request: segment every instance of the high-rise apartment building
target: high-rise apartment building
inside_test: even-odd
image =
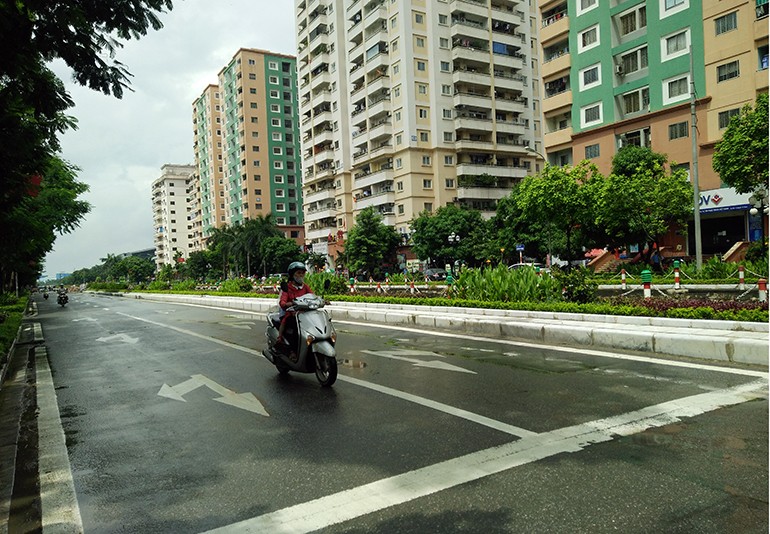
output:
[[[176,255],[180,253],[182,258],[187,258],[190,251],[190,236],[192,228],[188,220],[188,190],[197,179],[195,166],[166,164],[161,169],[161,176],[152,183],[152,191],[155,257],[157,269],[167,264],[172,264]]]
[[[361,210],[371,206],[402,234],[408,234],[410,221],[425,210],[432,211],[449,203],[476,208],[491,216],[499,199],[509,194],[512,185],[530,172],[533,156],[529,149],[541,135],[534,111],[538,106],[533,88],[533,19],[527,0],[296,0],[296,24],[298,44],[299,86],[307,237],[315,252],[328,253],[333,261],[345,233]]]
[[[247,219],[270,215],[287,237],[294,239],[300,244],[304,243],[298,113],[296,91],[296,61],[294,57],[261,50],[241,48],[218,74],[219,85],[209,85],[193,104],[194,142],[196,161],[200,175],[201,221],[203,243],[209,237],[213,228],[241,224]]]
[[[713,150],[732,117],[743,105],[753,102],[757,93],[768,91],[767,58],[768,34],[766,12],[755,0],[548,0],[539,2],[539,40],[542,59],[544,152],[551,165],[573,164],[588,158],[607,174],[616,151],[627,144],[646,146],[667,155],[672,165],[694,172],[691,106],[691,90],[695,90],[697,135],[696,146],[699,189],[705,192],[701,200],[704,253],[724,253],[736,241],[745,239],[750,229],[747,198],[723,187],[712,167]],[[678,245],[684,249],[684,238],[671,235]]]

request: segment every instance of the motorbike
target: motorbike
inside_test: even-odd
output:
[[[59,292],[57,298],[57,303],[63,307],[68,303],[68,295],[63,292]]]
[[[275,366],[280,374],[284,375],[292,371],[303,373],[314,373],[321,386],[330,387],[336,380],[338,373],[335,344],[336,340],[336,332],[326,311],[322,309],[326,303],[324,299],[314,294],[306,294],[295,299],[293,306],[286,310],[294,312],[294,316],[289,318],[284,335],[284,345],[275,347],[281,320],[279,311],[268,312],[267,317],[268,326],[265,333],[267,346],[262,352],[263,356]]]
[[[47,300],[49,296],[48,292],[44,292],[43,294],[43,298],[46,300]]]

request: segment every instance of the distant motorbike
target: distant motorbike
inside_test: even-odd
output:
[[[43,298],[47,300],[49,296],[48,292],[47,291],[43,293]]]
[[[57,302],[60,306],[64,307],[68,302],[68,295],[64,292],[59,292],[57,298]]]
[[[274,365],[280,374],[286,374],[292,371],[303,373],[314,373],[321,386],[328,387],[335,383],[338,373],[335,344],[336,340],[336,333],[328,313],[322,309],[325,304],[324,299],[314,294],[307,294],[294,299],[294,305],[286,311],[294,311],[295,316],[288,319],[289,323],[284,334],[285,344],[279,347],[275,347],[280,325],[280,315],[278,311],[267,313],[266,346],[262,352],[263,356]]]

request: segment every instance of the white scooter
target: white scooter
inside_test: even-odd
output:
[[[322,309],[325,304],[324,299],[314,294],[308,294],[295,298],[294,305],[286,310],[296,314],[289,318],[284,335],[284,346],[276,348],[276,341],[280,324],[280,315],[278,311],[267,313],[268,325],[266,331],[267,346],[262,352],[263,356],[276,366],[279,373],[286,374],[292,371],[304,373],[314,373],[322,387],[330,387],[336,380],[338,372],[335,347],[336,339],[336,332],[326,311]]]

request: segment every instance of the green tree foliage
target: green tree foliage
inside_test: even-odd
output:
[[[381,266],[395,256],[395,249],[401,239],[394,228],[383,224],[382,217],[375,213],[373,208],[369,207],[360,212],[353,227],[349,232],[345,246],[345,251],[349,259],[348,268],[354,273],[366,271],[371,274],[379,272]]]
[[[569,259],[578,257],[585,246],[590,245],[587,228],[592,225],[592,212],[595,201],[594,195],[596,191],[595,180],[600,179],[595,167],[587,162],[583,162],[573,167],[565,166],[547,166],[539,175],[526,177],[521,183],[515,196],[516,205],[522,218],[530,225],[530,231],[533,235],[532,227],[546,232],[550,230],[564,240],[555,239],[551,250],[561,257]]]
[[[260,245],[260,253],[264,268],[263,274],[278,273],[286,272],[288,265],[294,261],[301,261],[303,254],[295,241],[281,236],[272,236],[263,240]]]
[[[442,266],[457,260],[463,261],[470,265],[479,264],[489,257],[489,251],[485,248],[487,228],[487,224],[478,210],[464,209],[452,204],[440,208],[433,214],[429,212],[423,212],[411,222],[413,250],[419,259],[426,260],[430,258],[431,262]],[[450,243],[448,237],[453,233],[461,237],[459,243]]]
[[[57,165],[60,146],[57,136],[75,125],[75,120],[64,113],[74,104],[62,82],[47,66],[52,60],[61,59],[72,69],[74,79],[80,84],[120,98],[129,85],[130,74],[124,65],[115,59],[115,53],[122,45],[121,41],[143,36],[151,29],[159,29],[161,25],[158,15],[172,8],[172,0],[112,0],[108,2],[88,2],[15,0],[0,2],[0,35],[5,46],[0,58],[0,213],[5,217],[0,223],[0,257],[12,252],[9,242],[20,228],[5,224],[20,216],[11,212],[25,204],[36,176],[43,176],[43,190],[52,166]],[[35,243],[24,251],[16,248],[13,261],[22,263],[28,267],[12,266],[15,272],[28,278],[41,271],[40,258],[36,251],[46,247],[44,233],[70,231],[80,218],[71,219],[72,209],[80,209],[70,199],[66,205],[69,212],[63,216],[49,230],[43,221],[35,221],[21,228],[20,238]],[[63,193],[66,188],[78,195],[85,190],[76,184],[72,172],[70,187],[56,186]],[[9,260],[4,260],[0,268],[8,270]],[[63,204],[54,209],[62,210]]]
[[[267,251],[263,245],[273,238],[279,238],[287,241],[297,246],[293,240],[286,239],[273,221],[271,215],[246,220],[242,225],[230,226],[226,225],[213,229],[208,244],[209,249],[217,256],[217,265],[222,265],[222,271],[237,277],[242,274],[249,275],[257,273],[266,274],[271,271],[271,266],[280,261],[282,257],[276,258],[272,255],[277,245],[272,241]],[[291,256],[295,258],[298,252],[294,251]],[[289,247],[285,243],[283,247]]]
[[[141,283],[149,281],[153,276],[155,272],[155,264],[150,260],[133,256],[129,256],[120,260],[115,266],[112,273],[114,279],[124,279],[130,283]]]
[[[22,284],[34,284],[44,256],[51,250],[57,234],[69,233],[77,227],[82,219],[90,210],[90,204],[76,198],[89,189],[86,185],[76,180],[76,168],[57,158],[51,158],[42,173],[40,187],[23,198],[15,207],[5,211],[0,211],[0,224],[2,239],[0,243],[0,270],[3,274],[3,287],[8,280],[9,273],[16,272]]]
[[[653,244],[672,227],[685,226],[692,213],[693,190],[683,169],[668,173],[665,166],[666,156],[643,147],[628,146],[620,150],[613,160],[613,172],[609,177],[601,179],[597,184],[593,209],[595,226],[603,236],[596,236],[596,245],[613,247],[639,243]]]
[[[716,144],[712,162],[713,169],[719,174],[721,180],[739,193],[751,193],[762,187],[767,188],[768,180],[768,93],[761,93],[757,97],[754,107],[746,105],[737,116],[733,117],[721,140]]]

